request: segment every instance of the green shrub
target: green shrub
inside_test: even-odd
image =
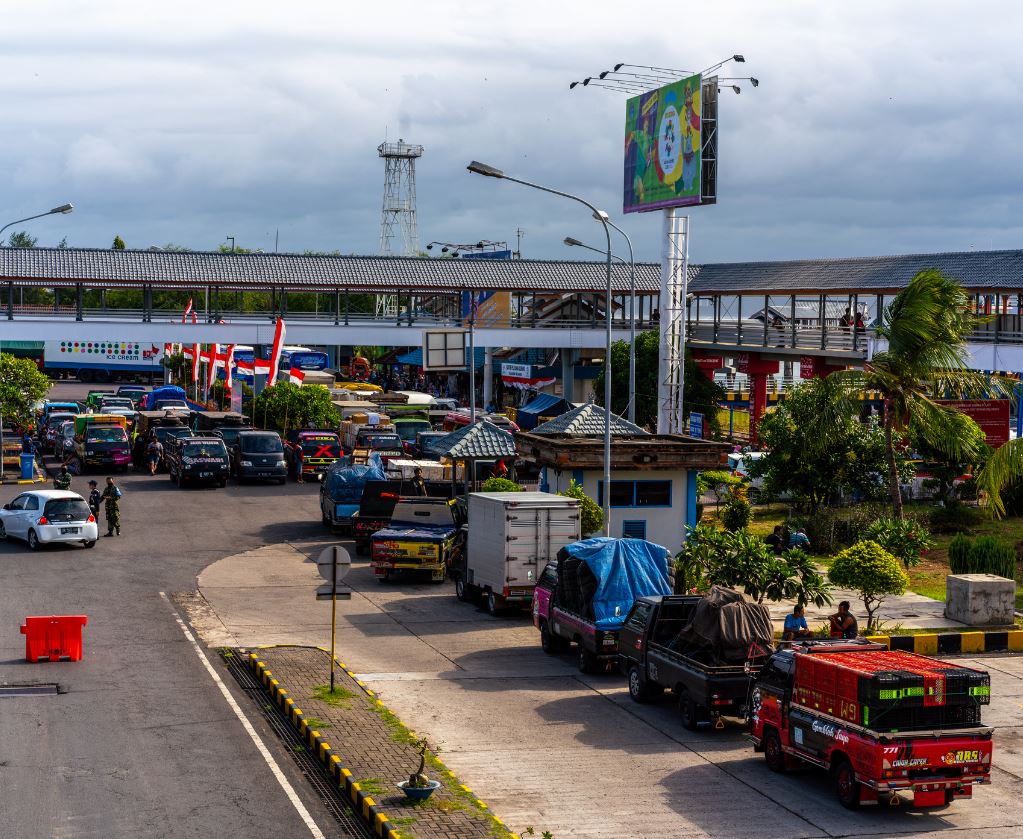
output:
[[[732,532],[737,532],[747,528],[752,518],[752,511],[750,503],[745,499],[730,497],[722,509],[721,520],[725,528]]]
[[[874,629],[876,613],[888,595],[900,595],[904,593],[910,581],[896,557],[875,542],[869,541],[860,541],[836,555],[828,574],[830,581],[838,586],[855,590],[860,596],[867,613],[867,631]]]
[[[523,487],[514,481],[504,478],[496,476],[490,476],[482,483],[480,492],[519,492],[523,491]]]
[[[875,542],[901,560],[906,568],[919,564],[921,552],[934,546],[924,525],[910,519],[898,519],[890,517],[882,517],[875,520],[865,527],[861,535],[861,539]]]
[[[929,520],[932,531],[940,533],[960,533],[967,532],[982,521],[982,515],[978,509],[956,502],[949,502],[943,507],[934,508],[930,514]]]
[[[952,574],[959,574],[970,573],[968,569],[969,567],[970,551],[972,546],[972,540],[961,533],[957,533],[949,543],[948,554],[950,569]]]
[[[994,536],[980,536],[975,539],[971,548],[969,564],[975,569],[972,573],[991,574],[1011,579],[1015,577],[1016,556],[1013,546],[1004,540]]]
[[[582,486],[573,480],[567,489],[557,494],[563,496],[575,498],[580,501],[581,523],[581,533],[585,537],[600,531],[604,525],[604,519],[603,512],[599,505],[585,493]]]

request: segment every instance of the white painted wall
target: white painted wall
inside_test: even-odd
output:
[[[681,546],[685,530],[687,491],[687,472],[683,470],[615,470],[612,474],[612,480],[672,480],[671,507],[612,508],[610,536],[622,537],[622,523],[626,520],[647,520],[647,540],[663,545],[674,554]],[[568,488],[575,474],[573,470],[563,470],[559,475],[553,468],[545,467],[549,492],[557,492]],[[582,470],[582,485],[587,495],[596,501],[598,497],[598,484],[603,478],[603,470]]]

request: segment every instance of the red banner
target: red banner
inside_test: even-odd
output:
[[[693,354],[692,359],[699,368],[711,378],[715,371],[724,367],[724,358],[720,355],[699,355]]]
[[[986,435],[986,442],[992,447],[997,448],[1009,441],[1010,415],[1010,403],[1006,398],[996,400],[936,400],[939,404],[956,409],[972,418]]]

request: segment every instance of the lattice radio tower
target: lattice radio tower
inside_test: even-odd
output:
[[[423,153],[423,146],[407,144],[402,138],[396,143],[386,141],[378,146],[378,156],[384,159],[385,171],[381,222],[380,255],[415,256],[419,246],[416,212],[415,162]],[[392,315],[396,313],[397,303],[396,296],[377,296],[376,307],[378,314]]]

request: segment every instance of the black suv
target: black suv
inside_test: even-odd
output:
[[[288,473],[282,440],[276,432],[264,431],[243,431],[238,433],[237,438],[231,450],[231,463],[234,476],[240,481],[252,479],[268,479],[275,480],[280,484],[286,483]]]
[[[180,487],[186,482],[207,483],[215,483],[222,487],[226,486],[230,470],[230,458],[224,442],[220,438],[211,436],[190,436],[192,437],[169,438],[165,447],[165,462],[170,479]]]

